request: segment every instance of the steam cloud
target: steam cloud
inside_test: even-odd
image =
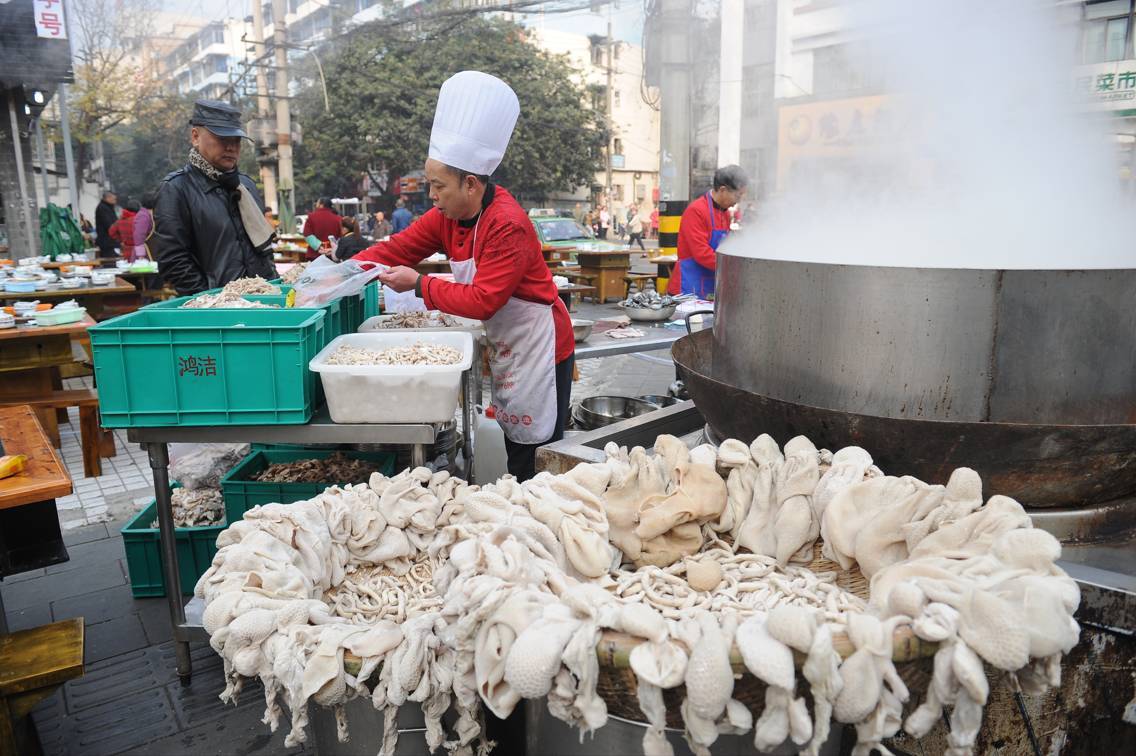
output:
[[[899,0],[870,0],[847,10],[850,26],[863,37],[862,58],[851,63],[883,74],[892,129],[841,161],[816,162],[813,170],[796,174],[781,194],[756,210],[756,222],[723,242],[722,253],[773,259],[824,263],[936,268],[1075,269],[1133,267],[1131,232],[1134,204],[1123,195],[1107,114],[1088,112],[1076,103],[1073,83],[1078,26],[1050,4],[1027,0],[926,0],[916,3]]]

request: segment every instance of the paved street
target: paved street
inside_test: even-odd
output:
[[[271,754],[312,752],[313,748],[284,749],[284,728],[273,734],[260,721],[264,706],[259,682],[247,683],[237,707],[226,707],[216,698],[224,686],[219,656],[206,643],[194,646],[194,675],[190,686],[182,686],[176,679],[166,599],[134,599],[131,594],[120,530],[130,517],[153,499],[152,482],[146,454],[136,445],[127,444],[125,431],[115,431],[117,456],[103,461],[103,476],[83,479],[77,410],[73,410],[69,423],[60,425],[63,458],[74,481],[75,493],[56,501],[70,557],[66,563],[6,578],[0,585],[10,628],[14,631],[77,616],[84,617],[86,628],[86,671],[84,677],[68,683],[38,708],[34,716],[47,756],[109,756],[113,754]],[[667,351],[580,361],[580,381],[573,386],[573,402],[590,395],[664,393],[674,376]],[[91,378],[69,379],[70,388],[87,387]],[[584,304],[581,316],[608,311]]]

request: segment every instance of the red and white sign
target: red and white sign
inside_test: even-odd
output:
[[[34,14],[37,36],[43,38],[66,39],[67,35],[64,18],[63,0],[33,0]]]

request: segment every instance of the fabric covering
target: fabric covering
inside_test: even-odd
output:
[[[265,722],[275,729],[285,704],[292,717],[286,746],[304,742],[308,702],[334,707],[364,695],[384,714],[383,755],[397,748],[397,707],[422,706],[428,746],[463,755],[483,750],[483,710],[506,718],[523,698],[545,698],[551,714],[586,733],[607,723],[607,703],[596,690],[601,673],[595,647],[607,629],[639,638],[629,657],[645,722],[643,753],[668,756],[663,690],[685,685],[681,714],[691,751],[706,756],[720,734],[753,732],[756,749],[767,752],[789,738],[807,754],[817,754],[836,722],[856,724],[856,754],[868,755],[902,727],[920,737],[944,716],[950,721],[949,755],[972,754],[989,688],[985,664],[1004,671],[1031,691],[1059,682],[1061,657],[1077,643],[1079,588],[1056,564],[1061,544],[1033,526],[1015,501],[997,495],[982,503],[981,482],[972,470],[957,470],[946,487],[882,475],[864,450],[827,452],[800,436],[780,447],[769,437],[687,449],[677,438],[662,436],[650,453],[608,446],[605,461],[519,483],[509,476],[480,487],[422,467],[345,488],[333,487],[307,501],[256,507],[218,536],[218,553],[197,586],[211,643],[224,659],[227,684],[221,699],[234,701],[245,677],[260,677],[266,692]],[[893,639],[900,630],[939,644],[926,696],[903,717],[912,696],[893,663]],[[821,549],[858,565],[872,580],[867,603],[835,585],[835,573],[814,573],[796,561],[814,551],[822,532]],[[768,686],[759,718],[734,698],[733,649],[748,671]],[[356,676],[343,668],[348,652],[362,661]],[[838,636],[852,651],[845,659],[835,650]],[[347,721],[337,708],[340,735],[347,738]]]

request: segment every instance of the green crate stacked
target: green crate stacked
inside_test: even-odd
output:
[[[159,529],[150,525],[157,519],[157,503],[153,500],[121,529],[132,593],[135,598],[166,596],[166,589]],[[218,534],[228,526],[224,522],[216,525],[175,528],[175,535],[181,592],[185,595],[191,595],[198,579],[208,569],[217,550],[216,542]],[[170,489],[179,487],[176,483]]]
[[[379,281],[372,281],[365,286],[362,294],[364,305],[363,320],[367,319],[381,314],[381,308],[380,297],[381,289]]]
[[[344,333],[355,333],[362,324],[365,319],[365,290],[358,294],[345,297],[341,300],[344,313],[343,319],[344,323]]]
[[[221,484],[225,505],[226,520],[231,523],[240,520],[246,512],[256,506],[274,503],[288,504],[314,497],[329,487],[366,481],[330,481],[315,483],[284,483],[262,482],[252,479],[271,464],[292,462],[309,459],[324,459],[334,454],[336,450],[322,449],[267,448],[255,449],[222,478]],[[345,451],[348,458],[372,462],[379,472],[388,476],[393,474],[396,455],[386,452]]]
[[[106,427],[298,424],[309,422],[316,402],[318,377],[307,366],[325,343],[325,313],[321,310],[295,309],[192,310],[144,309],[100,323],[89,329],[102,423]]]
[[[284,285],[280,295],[243,295],[244,299],[269,305],[274,305],[276,309],[290,309],[295,311],[308,310],[316,310],[325,312],[322,348],[333,339],[346,333],[355,333],[359,324],[351,326],[347,316],[347,298],[337,299],[319,307],[288,307],[287,300],[291,287]],[[204,295],[217,293],[221,289],[215,289],[201,294],[176,298],[147,305],[144,309],[162,309],[169,310],[178,309],[191,300]],[[233,312],[243,312],[250,308],[208,308],[212,311]]]

